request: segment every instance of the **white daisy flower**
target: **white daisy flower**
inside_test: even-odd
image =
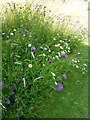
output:
[[[78,55],[82,54],[78,52]]]
[[[63,42],[61,39],[60,42]]]
[[[28,44],[28,47],[31,47],[31,44]]]
[[[49,51],[50,52],[51,52],[50,48]]]
[[[9,34],[13,36],[13,33],[11,33]]]
[[[31,68],[32,68],[32,64],[29,64],[28,67]]]

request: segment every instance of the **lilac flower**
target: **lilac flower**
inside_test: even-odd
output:
[[[3,87],[3,83],[1,83],[0,86],[0,88]]]
[[[25,32],[29,32],[26,30],[25,28]]]
[[[30,50],[35,51],[36,48],[34,46],[30,48],[32,49]]]
[[[16,85],[14,85],[14,90],[16,87]]]
[[[9,104],[10,104],[10,100],[8,99],[6,103]]]
[[[21,27],[19,27],[19,30],[21,30]]]
[[[65,58],[67,58],[67,55],[65,55]]]
[[[16,40],[12,41],[15,43],[16,43]]]
[[[66,75],[64,74],[62,75],[63,79],[66,79]]]
[[[54,71],[57,72],[57,70]]]
[[[44,15],[46,13],[45,9],[44,11]]]
[[[65,53],[62,53],[62,56],[65,57]]]
[[[60,91],[63,89],[63,85],[62,87],[61,84],[58,84],[57,86],[57,90]]]
[[[13,95],[14,93],[12,90],[11,94]]]
[[[51,62],[50,60],[50,64],[53,64],[52,60]]]
[[[20,8],[21,9],[22,9],[21,5]]]
[[[43,7],[46,8],[46,6]]]
[[[42,46],[41,48],[40,48],[42,52],[43,50]]]
[[[22,34],[23,35],[24,35],[23,31]]]
[[[29,35],[29,32],[27,32],[27,35]]]

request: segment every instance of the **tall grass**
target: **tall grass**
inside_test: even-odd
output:
[[[67,69],[66,64],[69,60],[68,56],[73,53],[74,50],[78,45],[83,40],[85,36],[83,34],[85,33],[84,29],[81,29],[79,25],[77,24],[72,24],[71,19],[72,18],[61,17],[61,19],[54,16],[50,16],[50,12],[46,6],[42,4],[36,4],[36,5],[27,2],[25,5],[21,5],[12,4],[10,3],[4,6],[2,16],[2,75],[3,89],[2,102],[5,107],[5,109],[3,109],[3,116],[14,118],[17,117],[25,117],[29,116],[33,117],[33,112],[36,108],[38,106],[45,100],[49,97],[50,97],[50,93],[57,90],[57,86],[59,83],[64,87],[63,82],[64,84],[64,80],[62,76],[64,74],[67,76],[69,70]],[[36,51],[32,51],[32,47],[34,47]],[[63,53],[65,53],[66,57],[63,56]],[[78,29],[77,25],[79,26],[79,28]]]

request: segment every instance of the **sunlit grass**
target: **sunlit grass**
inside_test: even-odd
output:
[[[2,81],[4,85],[3,88],[2,102],[6,109],[3,109],[3,117],[23,117],[27,118],[28,117],[34,117],[39,115],[34,112],[39,111],[38,106],[39,108],[44,105],[44,101],[52,98],[52,102],[54,99],[54,95],[55,93],[63,95],[59,97],[60,103],[62,102],[62,105],[66,105],[72,107],[68,100],[70,99],[75,106],[77,104],[76,110],[79,109],[74,115],[74,109],[71,116],[72,109],[71,108],[68,115],[68,112],[66,116],[65,107],[63,113],[66,117],[74,116],[83,117],[87,117],[87,93],[87,81],[84,80],[87,79],[87,53],[83,56],[83,48],[87,49],[84,43],[84,40],[87,39],[87,29],[77,20],[73,18],[71,14],[67,15],[64,14],[65,13],[64,9],[67,10],[67,3],[63,4],[61,3],[59,4],[64,5],[63,9],[64,13],[62,11],[55,15],[54,6],[54,2],[50,1],[47,4],[45,1],[37,4],[34,1],[29,3],[28,2],[16,4],[12,3],[7,4],[3,6],[2,17],[2,61],[3,61],[2,68],[2,76],[3,80]],[[75,99],[75,93],[78,99],[79,91],[81,96],[85,95],[83,101],[80,97],[81,104],[73,103]],[[62,91],[57,91],[57,85],[60,83],[63,87]],[[61,75],[65,74],[67,79],[65,80]],[[62,110],[63,106],[62,108],[54,110],[59,114],[58,110]],[[65,98],[65,94],[67,96],[65,100],[63,98]],[[78,85],[77,88],[73,85]],[[83,91],[83,84],[84,86],[85,89]],[[68,94],[71,94],[69,98],[68,96]],[[50,8],[50,2],[52,3]],[[55,113],[53,117],[56,117]],[[84,111],[86,114],[83,115]],[[61,12],[62,14],[58,16]],[[82,112],[80,111],[82,107]],[[59,3],[57,8],[58,10]],[[52,115],[52,112],[49,117]],[[61,100],[62,98],[64,102]],[[72,99],[73,96],[73,101]]]

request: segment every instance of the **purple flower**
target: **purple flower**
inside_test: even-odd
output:
[[[27,35],[29,35],[29,32],[27,32]]]
[[[67,55],[65,55],[65,58],[67,58]]]
[[[25,28],[25,32],[29,32],[26,30]]]
[[[21,27],[19,27],[19,30],[21,30]]]
[[[57,72],[57,70],[54,71]]]
[[[50,60],[50,64],[53,64],[52,60],[51,62]]]
[[[14,93],[12,90],[11,94],[13,95]]]
[[[42,46],[41,48],[40,48],[42,52],[43,50]]]
[[[44,11],[44,15],[46,13],[45,9]]]
[[[22,34],[23,35],[24,35],[23,31]]]
[[[66,75],[64,74],[62,75],[63,79],[66,79]]]
[[[16,40],[12,41],[15,43],[16,43]]]
[[[36,48],[34,46],[30,48],[32,49],[30,50],[35,51]]]
[[[10,100],[8,99],[6,103],[9,104],[10,104]]]
[[[16,87],[16,85],[14,85],[14,90]]]
[[[1,83],[0,86],[0,88],[3,87],[3,83]]]
[[[20,8],[21,9],[22,9],[21,5]]]
[[[58,84],[57,86],[57,90],[60,91],[63,89],[63,85],[62,87],[61,84]]]
[[[65,53],[62,53],[62,56],[65,57]]]
[[[46,6],[43,7],[46,8]]]

